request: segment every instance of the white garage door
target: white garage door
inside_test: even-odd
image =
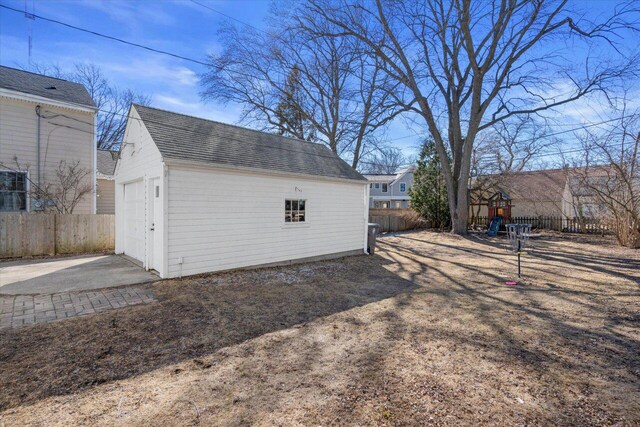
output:
[[[124,185],[124,216],[125,222],[124,226],[125,238],[125,246],[124,253],[144,263],[145,247],[144,223],[145,221],[145,201],[143,180]]]

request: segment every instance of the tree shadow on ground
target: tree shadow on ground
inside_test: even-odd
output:
[[[414,371],[405,376],[386,360],[394,350],[378,354],[377,362],[353,382],[361,393],[349,397],[340,416],[345,417],[368,400],[383,404],[404,420],[427,422],[440,412],[442,417],[454,417],[459,423],[473,408],[474,388],[481,384],[483,392],[480,400],[491,398],[495,405],[483,413],[472,415],[473,423],[496,423],[504,413],[497,407],[502,403],[512,415],[517,412],[509,408],[517,396],[510,395],[510,386],[546,403],[541,407],[520,409],[519,419],[502,420],[505,424],[522,423],[612,424],[631,420],[616,404],[638,394],[635,388],[640,370],[640,341],[630,332],[640,319],[634,312],[633,300],[626,297],[640,298],[629,282],[617,288],[602,287],[599,292],[582,292],[580,279],[570,284],[571,274],[558,278],[559,287],[534,286],[509,287],[499,286],[499,278],[484,261],[500,262],[491,251],[483,250],[483,242],[473,241],[473,247],[458,247],[454,243],[411,238],[420,245],[410,247],[400,242],[408,236],[402,237],[386,240],[381,245],[384,256],[394,261],[399,274],[423,286],[410,294],[402,294],[392,300],[397,304],[389,314],[397,322],[385,347],[393,347],[394,343],[413,342],[427,368],[421,377]],[[637,280],[639,273],[620,274],[618,269],[627,269],[627,264],[612,256],[606,269],[591,265],[588,260],[599,256],[586,256],[582,262],[595,273],[615,275],[626,280]],[[567,256],[551,259],[554,263],[567,267],[572,265],[574,258],[569,250]],[[432,321],[415,321],[415,311],[433,314]],[[452,362],[449,374],[437,358],[439,353]],[[462,383],[452,383],[451,373],[463,379]],[[410,395],[418,387],[422,393],[412,399]],[[595,390],[604,384],[609,388],[601,393]],[[476,258],[459,259],[460,252]],[[552,244],[544,249],[557,252]],[[495,371],[499,367],[512,374]],[[439,372],[434,377],[428,372]]]
[[[4,385],[0,391],[0,409],[36,401],[45,397],[79,392],[88,387],[134,376],[188,359],[205,356],[218,350],[266,334],[398,295],[413,290],[416,285],[384,269],[380,257],[359,257],[287,267],[236,272],[157,282],[151,286],[160,301],[148,305],[131,307],[54,323],[0,332],[0,376]]]
[[[595,255],[591,254],[589,249],[595,242],[571,242],[575,250],[568,250],[557,244],[563,239],[553,238],[546,238],[542,239],[531,239],[526,249],[536,258],[545,262],[557,262],[565,264],[570,268],[580,268],[584,271],[589,270],[640,283],[640,259],[627,258],[622,260],[620,256],[608,256],[601,253]],[[482,235],[471,235],[464,238],[483,245],[494,248],[510,249],[509,242],[502,238],[492,238]]]
[[[527,286],[507,287],[497,269],[504,259],[480,242],[418,233],[381,240],[379,256],[315,264],[315,280],[308,266],[213,276],[156,284],[161,302],[145,309],[143,315],[131,309],[126,316],[109,316],[90,326],[87,340],[82,337],[83,328],[72,327],[77,336],[63,336],[67,344],[60,350],[53,342],[55,375],[45,371],[22,375],[43,375],[44,381],[63,381],[66,374],[112,381],[115,375],[105,370],[122,367],[124,378],[159,367],[168,368],[140,378],[141,385],[126,383],[135,412],[140,399],[147,399],[144,387],[174,386],[179,391],[161,401],[150,398],[138,419],[148,424],[277,424],[283,420],[304,425],[427,425],[432,424],[477,425],[637,425],[639,354],[637,304],[640,293],[629,281],[619,280],[612,286],[595,286],[584,292],[589,266],[577,271],[583,276],[556,275],[571,264],[565,260],[536,260],[540,268]],[[68,364],[59,353],[63,350],[78,353],[71,345],[88,346],[95,358],[100,346],[87,341],[99,337],[94,326],[111,327],[110,319],[117,331],[106,333],[119,345],[106,353],[109,363],[87,360]],[[75,364],[97,370],[83,375],[74,373]],[[117,401],[123,397],[117,390],[99,388]],[[49,394],[69,394],[71,386],[64,381],[64,389]],[[592,269],[595,283],[608,276]],[[248,339],[287,328],[276,336]],[[84,401],[106,402],[89,393]],[[32,390],[23,400],[43,397]],[[75,409],[79,399],[70,401],[66,407]],[[175,361],[194,361],[174,366]],[[310,319],[316,322],[298,328]],[[11,384],[14,394],[21,390]]]

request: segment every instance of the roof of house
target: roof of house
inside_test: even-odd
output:
[[[365,174],[364,177],[368,180],[373,182],[390,183],[394,181],[398,175],[394,174],[391,175],[387,174]]]
[[[507,194],[513,200],[540,201],[558,201],[562,200],[568,173],[567,169],[552,169],[548,170],[541,170],[516,172],[499,177],[495,185],[495,191],[500,191]]]
[[[58,101],[67,102],[95,108],[94,102],[85,87],[81,84],[30,72],[3,66],[0,66],[0,88],[2,88],[38,96]]]
[[[97,170],[99,174],[106,176],[111,176],[114,174],[115,166],[116,166],[118,153],[116,151],[97,149]]]
[[[324,145],[318,144],[195,117],[134,104],[135,108],[158,148],[163,158],[177,160],[209,163],[213,164],[318,176],[357,180],[366,179]]]
[[[414,172],[416,168],[414,164],[410,166],[400,170],[395,174],[364,174],[364,177],[368,180],[372,182],[391,183],[398,179],[403,175],[407,173]]]

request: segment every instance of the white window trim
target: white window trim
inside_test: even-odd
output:
[[[20,210],[16,211],[1,211],[7,213],[14,213],[27,212],[27,213],[31,211],[31,198],[30,194],[31,188],[30,174],[29,170],[20,170],[0,169],[0,172],[4,172],[23,173],[26,175],[26,186],[25,190],[26,194],[25,201],[25,210],[23,211]]]
[[[386,183],[383,183],[381,187],[381,192],[384,193],[388,193],[389,191],[389,184]],[[384,186],[384,185],[386,184],[387,188],[385,191]]]
[[[404,182],[400,182],[399,185],[399,190],[401,193],[405,193],[406,191],[406,183]],[[404,184],[405,188],[403,191],[402,187]]]
[[[375,183],[374,187],[375,189],[379,189],[380,187],[380,183]]]
[[[308,209],[308,205],[309,201],[306,197],[290,196],[292,197],[284,197],[281,204],[282,208],[282,227],[287,228],[292,227],[299,228],[297,227],[303,228],[309,225]],[[287,200],[305,200],[305,221],[301,222],[285,222],[286,212],[285,205]]]

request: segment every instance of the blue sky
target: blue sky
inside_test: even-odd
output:
[[[17,13],[0,9],[0,64],[19,68],[29,66],[28,35],[33,39],[31,61],[40,64],[56,64],[64,69],[69,69],[77,62],[96,63],[108,78],[122,88],[131,88],[152,96],[152,106],[235,124],[239,118],[240,107],[236,105],[225,106],[201,101],[199,95],[198,74],[204,71],[204,66],[190,62],[150,52],[39,20],[32,21]],[[226,18],[188,0],[144,0],[140,1],[102,0],[26,0],[28,9],[36,14],[199,60],[204,60],[207,54],[219,52],[220,46],[216,39],[216,31]],[[266,1],[234,0],[197,0],[223,13],[258,27],[263,27],[270,3]],[[408,155],[416,155],[419,138],[414,135],[421,130],[404,120],[396,120],[389,129],[388,137]],[[595,118],[593,102],[582,102],[562,112],[568,123],[584,123]],[[612,9],[614,1],[584,0],[578,4],[589,14],[598,15]],[[24,10],[25,0],[0,0],[1,4]]]

